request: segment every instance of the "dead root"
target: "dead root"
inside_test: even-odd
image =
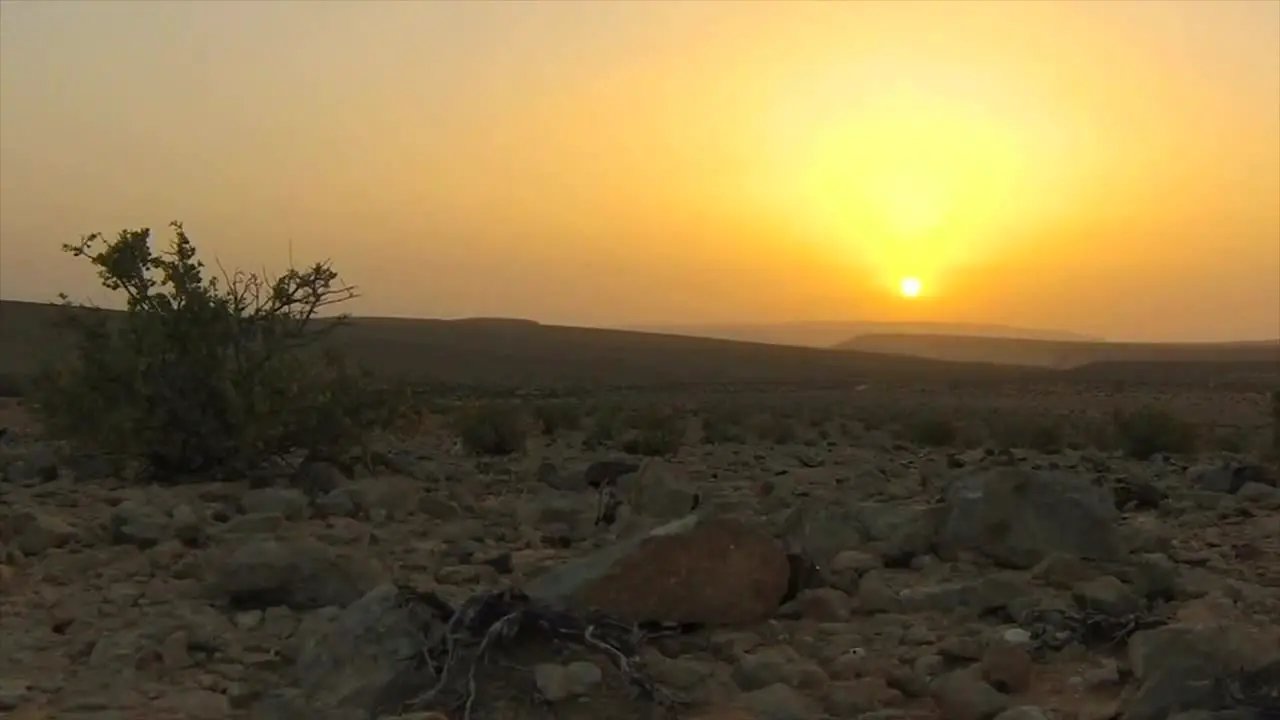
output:
[[[662,707],[674,709],[685,701],[651,681],[639,666],[638,651],[648,637],[686,631],[677,626],[646,626],[623,622],[598,614],[579,614],[545,606],[514,588],[474,595],[454,610],[433,594],[401,588],[402,603],[422,622],[421,653],[414,668],[416,677],[432,679],[426,686],[414,690],[407,699],[381,705],[378,715],[428,711],[457,714],[462,720],[472,720],[474,707],[481,692],[476,679],[477,668],[518,638],[573,645],[603,654],[639,694]]]

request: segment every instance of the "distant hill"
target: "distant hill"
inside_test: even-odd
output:
[[[778,383],[801,385],[842,384],[875,381],[1005,382],[1074,379],[1091,381],[1154,379],[1149,360],[1186,360],[1181,370],[1164,361],[1158,373],[1172,381],[1197,383],[1235,378],[1254,383],[1260,376],[1267,384],[1280,375],[1280,342],[1174,346],[1042,341],[932,335],[871,335],[853,339],[854,349],[814,348],[629,331],[545,325],[529,320],[482,318],[456,320],[357,318],[330,336],[330,342],[370,369],[423,382],[514,388]],[[0,378],[29,375],[71,349],[70,337],[57,323],[62,309],[55,305],[0,300]],[[1231,364],[1243,359],[1254,363],[1244,369]],[[1049,368],[1074,367],[1068,374]]]
[[[910,323],[875,322],[792,322],[788,323],[758,324],[656,325],[623,327],[624,330],[697,337],[809,347],[831,347],[857,336],[877,334],[918,334],[1013,338],[1061,341],[1101,341],[1101,338],[1060,331],[1022,328],[991,324],[914,322]]]
[[[889,357],[883,355],[624,331],[544,325],[532,321],[483,318],[460,320],[357,318],[330,338],[356,360],[376,370],[429,382],[507,386],[653,385],[715,383],[839,383],[891,377],[948,379],[1012,377],[1017,371],[986,364],[960,364]],[[68,350],[71,342],[56,322],[62,309],[55,305],[0,300],[0,375],[27,375]]]
[[[1075,368],[1090,365],[1112,365],[1180,362],[1222,364],[1247,363],[1280,363],[1280,340],[1220,343],[1149,343],[1073,342],[935,334],[882,334],[858,336],[837,345],[838,350],[872,352],[958,362],[981,362],[1054,368]]]

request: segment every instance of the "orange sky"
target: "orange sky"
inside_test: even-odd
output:
[[[183,221],[200,248],[226,265],[279,270],[289,259],[328,258],[365,293],[353,313],[431,316],[500,315],[576,324],[684,323],[851,319],[973,321],[1073,330],[1120,339],[1224,339],[1280,336],[1280,1],[1198,2],[414,2],[48,2],[0,4],[0,297],[51,300],[59,290],[95,297],[93,273],[57,250],[83,233]],[[922,280],[923,297],[907,301],[895,291],[903,276]]]

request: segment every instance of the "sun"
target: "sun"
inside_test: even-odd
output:
[[[922,290],[922,284],[919,278],[913,277],[905,277],[900,282],[899,287],[899,291],[902,296],[908,298],[915,298],[919,296]]]

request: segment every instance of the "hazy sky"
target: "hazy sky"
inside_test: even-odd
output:
[[[1280,336],[1280,1],[1138,2],[345,2],[131,2],[43,0],[0,4],[0,297],[51,300],[59,290],[98,298],[90,270],[57,249],[84,233],[183,221],[202,252],[228,266],[281,270],[289,261],[327,258],[366,295],[349,309],[360,314],[517,316],[575,324],[863,319],[973,321],[1068,329],[1127,339],[1220,339]],[[896,292],[903,277],[919,278],[924,296],[908,301]]]

